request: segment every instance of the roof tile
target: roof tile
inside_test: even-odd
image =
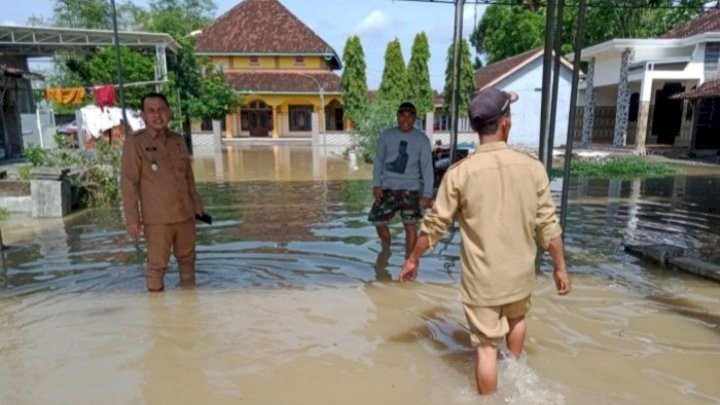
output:
[[[210,25],[204,29],[197,39],[196,49],[198,53],[251,53],[326,54],[331,54],[339,65],[339,59],[333,48],[302,22],[277,0],[244,0],[218,18]]]
[[[660,38],[684,38],[708,32],[720,32],[720,8],[714,8],[703,12],[693,19],[684,24],[676,26],[661,36]]]
[[[340,86],[340,77],[333,73],[329,72],[312,72],[300,74],[290,71],[231,71],[225,73],[226,80],[235,90],[243,92],[319,92],[318,83],[322,85],[324,93],[335,93],[339,92]],[[318,84],[312,79],[306,76],[310,76],[317,80]]]
[[[696,99],[711,98],[720,97],[720,79],[708,81],[704,83],[698,87],[672,96],[672,98],[687,99]]]

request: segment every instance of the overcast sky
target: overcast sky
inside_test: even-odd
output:
[[[355,34],[359,35],[366,55],[368,87],[375,90],[379,85],[383,68],[383,57],[387,43],[396,37],[400,40],[406,63],[408,62],[414,36],[421,31],[425,31],[430,41],[431,60],[429,64],[432,86],[439,91],[443,89],[446,51],[452,40],[453,32],[454,8],[453,4],[414,2],[391,0],[280,0],[286,7],[334,48],[341,58],[347,36]],[[0,24],[23,25],[32,14],[48,18],[52,15],[54,0],[23,0],[21,8],[17,6],[9,7],[15,0],[0,0],[1,9]],[[486,6],[482,5],[466,5],[464,13],[464,27],[463,34],[466,39],[471,32],[475,21],[479,19]],[[235,0],[215,0],[218,16],[224,13],[240,2]],[[148,0],[133,0],[132,2],[145,7]],[[116,4],[121,4],[124,0],[116,0]]]

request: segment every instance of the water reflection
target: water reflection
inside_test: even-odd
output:
[[[418,283],[403,286],[393,281],[403,261],[402,226],[394,224],[394,245],[383,250],[366,216],[371,202],[370,167],[361,164],[357,171],[342,157],[307,147],[274,146],[234,147],[221,156],[199,155],[194,163],[207,210],[214,216],[214,224],[198,226],[197,286],[193,289],[179,288],[177,271],[168,272],[166,294],[144,294],[143,266],[145,246],[127,240],[118,209],[85,212],[21,238],[5,227],[4,237],[17,241],[5,252],[0,281],[0,403],[27,404],[52,402],[59,397],[71,402],[165,403],[390,403],[478,403],[474,392],[472,353],[458,296],[460,236],[450,234],[422,262]],[[529,319],[530,330],[525,361],[502,363],[500,396],[479,403],[684,403],[720,401],[717,365],[720,361],[720,290],[715,282],[650,265],[623,252],[622,242],[669,243],[687,247],[710,260],[720,260],[720,175],[710,172],[639,181],[572,180],[566,233],[568,258],[576,275],[574,294],[561,300],[554,295],[547,262],[543,264]],[[79,376],[90,381],[96,390],[79,391],[73,381]],[[554,198],[559,201],[560,184],[553,183]]]

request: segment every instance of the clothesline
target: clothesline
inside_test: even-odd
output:
[[[115,105],[115,88],[120,86],[117,84],[106,84],[94,86],[82,86],[63,88],[48,88],[42,89],[45,98],[60,104],[76,104],[84,102],[87,97],[87,92],[93,92],[97,104],[101,107]],[[161,80],[159,81],[146,81],[123,84],[123,87],[137,87],[147,85],[154,85],[167,83],[167,80]]]

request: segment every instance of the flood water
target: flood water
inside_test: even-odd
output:
[[[638,181],[572,180],[566,234],[567,258],[574,280],[574,292],[558,298],[552,285],[549,260],[543,263],[530,314],[526,354],[521,361],[501,361],[499,395],[483,399],[474,394],[473,358],[459,297],[459,235],[452,234],[422,260],[418,282],[408,285],[396,283],[404,249],[401,225],[395,224],[391,255],[384,254],[366,215],[371,202],[371,167],[361,164],[356,171],[346,161],[303,146],[233,146],[219,159],[200,153],[193,162],[200,191],[214,224],[198,226],[197,287],[179,288],[176,267],[172,262],[164,294],[146,294],[143,275],[145,246],[127,239],[118,209],[85,211],[60,221],[35,221],[15,217],[3,226],[3,237],[13,247],[3,253],[0,271],[0,404],[643,404],[720,404],[720,284],[688,274],[652,266],[624,252],[622,242],[677,244],[716,263],[720,261],[720,169],[685,168],[675,177]],[[560,183],[553,184],[555,201],[560,201]]]

